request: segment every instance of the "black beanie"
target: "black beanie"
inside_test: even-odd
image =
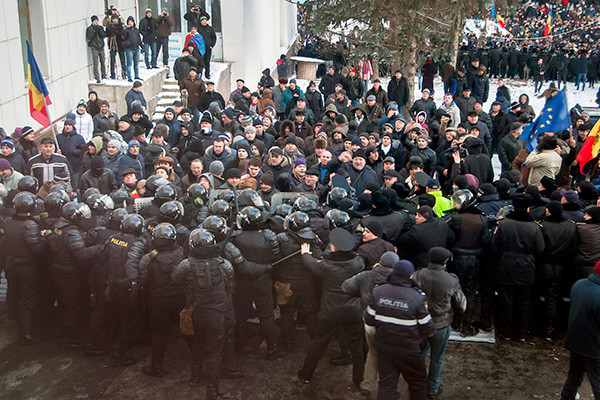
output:
[[[520,210],[525,210],[530,207],[533,201],[533,200],[532,196],[526,193],[520,193],[515,195],[513,198],[513,205],[515,209]]]
[[[90,162],[90,168],[93,170],[99,170],[103,168],[104,168],[104,161],[101,156],[96,156],[92,158]]]
[[[434,247],[429,250],[428,254],[429,258],[429,262],[433,264],[444,265],[452,257],[452,253],[444,247],[438,247]]]
[[[377,191],[372,193],[371,194],[371,198],[373,206],[378,209],[384,209],[389,207],[390,203],[390,197],[388,193],[384,191]]]
[[[432,208],[435,206],[436,200],[435,196],[434,196],[430,194],[424,194],[420,196],[419,195],[418,204],[420,207],[424,206],[428,206]]]
[[[377,237],[382,237],[384,232],[384,228],[382,223],[380,221],[376,220],[370,220],[365,224],[365,228],[366,228]]]
[[[550,214],[554,217],[561,217],[563,212],[563,208],[562,204],[558,201],[552,201],[547,205],[547,209]]]
[[[465,175],[460,175],[455,178],[454,183],[460,189],[466,189],[468,185],[468,181]]]

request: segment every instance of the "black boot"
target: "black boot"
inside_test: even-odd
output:
[[[159,378],[161,378],[165,375],[162,366],[163,360],[163,356],[155,355],[153,353],[151,365],[142,368],[142,372],[147,375]]]
[[[224,351],[221,369],[221,376],[231,379],[235,379],[242,378],[244,375],[242,371],[234,368],[234,361],[233,357],[234,353],[234,329],[227,329],[225,335]]]

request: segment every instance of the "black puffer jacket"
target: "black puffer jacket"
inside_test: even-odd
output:
[[[454,241],[455,236],[444,220],[437,218],[433,218],[425,222],[413,225],[409,231],[402,235],[400,242],[403,248],[403,254],[405,258],[413,262],[416,270],[428,266],[428,253],[431,248],[436,247],[440,247],[449,248]]]
[[[342,291],[342,285],[344,281],[360,272],[364,269],[364,262],[355,252],[325,252],[322,260],[318,260],[309,254],[303,254],[302,258],[304,266],[311,270],[314,274],[322,279],[323,287],[318,317],[320,321],[335,322],[347,322],[360,321],[362,317],[362,309],[358,298],[350,296]]]
[[[492,240],[492,251],[497,261],[497,283],[510,286],[530,286],[534,284],[536,259],[545,249],[544,239],[541,228],[527,212],[515,210],[498,223],[498,227]]]

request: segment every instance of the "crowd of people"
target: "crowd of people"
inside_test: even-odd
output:
[[[495,327],[496,340],[523,341],[532,334],[552,341],[561,337],[567,324],[562,301],[573,287],[571,303],[578,307],[568,322],[567,349],[571,351],[571,367],[562,398],[574,398],[584,373],[597,369],[597,316],[582,305],[600,291],[600,257],[599,156],[581,168],[574,160],[592,127],[588,116],[574,108],[570,130],[540,134],[536,149],[529,153],[520,133],[536,114],[524,93],[514,103],[508,86],[497,89],[505,100],[494,102],[489,113],[481,109],[489,94],[474,83],[483,75],[475,59],[463,77],[459,69],[438,105],[432,90],[424,87],[422,97],[409,106],[407,81],[398,70],[385,89],[377,78],[365,91],[364,61],[343,71],[332,64],[319,83],[312,82],[303,90],[293,78],[279,77],[276,84],[266,69],[253,91],[239,78],[235,90],[225,96],[216,92],[214,82],[204,82],[196,66],[180,70],[180,87],[188,91],[188,107],[176,100],[156,125],[149,120],[139,80],[126,95],[127,114],[119,118],[93,91],[68,115],[59,134],[36,141],[32,127],[21,127],[1,140],[1,263],[8,281],[7,312],[17,323],[21,344],[35,344],[55,312],[60,316],[61,350],[81,349],[86,357],[110,355],[109,365],[127,367],[136,363],[126,352],[139,340],[133,327],[145,326],[152,343],[151,363],[141,371],[159,379],[165,375],[163,363],[171,326],[178,323],[191,351],[190,385],[197,386],[204,370],[208,400],[220,398],[219,379],[243,377],[235,362],[249,350],[249,320],[259,318],[261,340],[266,341],[266,358],[275,362],[294,350],[297,340],[296,324],[305,324],[311,341],[297,378],[308,385],[331,337],[339,340],[341,353],[330,362],[335,365],[352,364],[352,381],[362,395],[394,400],[400,373],[408,383],[411,399],[435,398],[441,394],[442,361],[452,328],[466,338]],[[497,151],[502,165],[501,178],[496,179],[490,158]],[[589,374],[594,390],[598,391],[597,375]],[[424,362],[430,352],[429,372]]]
[[[574,82],[577,89],[583,91],[587,88],[593,88],[599,77],[600,63],[597,44],[600,37],[600,30],[598,26],[597,5],[593,2],[531,2],[521,5],[512,13],[502,14],[507,34],[489,37],[482,36],[478,38],[474,33],[467,34],[465,38],[466,43],[459,52],[458,65],[467,71],[474,60],[478,60],[480,66],[486,67],[485,75],[494,78],[511,78],[534,81],[536,85],[535,92],[540,94],[542,88],[549,83],[554,87],[558,82],[558,89],[567,82]],[[548,31],[548,18],[551,13],[552,23]]]

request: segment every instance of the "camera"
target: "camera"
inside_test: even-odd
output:
[[[468,155],[468,151],[461,146],[454,146],[448,149],[447,149],[445,153],[448,158],[452,159],[454,153],[458,151],[461,159],[463,159]]]

